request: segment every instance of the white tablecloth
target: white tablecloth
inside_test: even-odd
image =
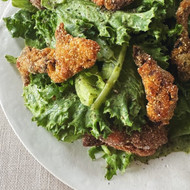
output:
[[[23,146],[19,140],[14,133],[12,129],[8,123],[1,108],[0,109],[0,189],[3,190],[72,190],[53,176],[38,163],[28,152]]]

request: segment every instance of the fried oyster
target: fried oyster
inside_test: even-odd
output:
[[[182,32],[179,38],[175,44],[174,46],[174,50],[172,52],[172,62],[177,65],[179,79],[182,81],[186,81],[190,80],[190,40],[188,32],[188,22],[190,11],[190,1],[188,0],[184,0],[181,2],[176,14],[177,22],[182,25]]]
[[[59,83],[63,82],[77,73],[83,70],[84,69],[92,67],[95,63],[96,62],[97,54],[100,49],[99,45],[95,41],[83,38],[75,37],[72,36],[68,34],[67,33],[64,29],[64,27],[63,23],[61,23],[55,33],[56,40],[55,57],[56,62],[52,64],[52,62],[48,64],[48,74],[52,80],[56,83]]]
[[[116,10],[121,9],[121,8],[126,6],[132,3],[134,0],[91,0],[99,6],[104,7],[109,10]]]
[[[94,41],[82,38],[74,37],[68,34],[64,29],[63,23],[61,23],[55,33],[56,41],[56,49],[47,48],[40,50],[35,48],[25,47],[20,55],[17,60],[17,67],[23,79],[24,85],[28,85],[30,81],[29,76],[30,73],[34,74],[41,73],[48,73],[49,77],[51,78],[53,82],[58,83],[64,82],[66,80],[84,69],[92,67],[96,63],[97,54],[100,49],[99,45]]]
[[[97,139],[91,135],[87,134],[84,136],[83,141],[83,146],[99,146],[103,144],[107,145],[116,149],[124,151],[133,153],[140,156],[149,156],[154,154],[158,148],[164,144],[166,144],[168,140],[167,137],[167,131],[165,127],[159,127],[155,124],[148,124],[144,126],[143,126],[141,132],[136,131],[129,135],[125,132],[127,131],[117,131],[115,128],[113,131],[107,138],[103,138],[101,137]]]
[[[164,70],[160,67],[159,67],[154,59],[149,55],[141,50],[139,46],[134,46],[133,50],[133,54],[135,62],[138,67],[138,72],[141,76],[144,87],[145,88],[146,98],[148,101],[148,103],[146,107],[147,109],[147,115],[151,122],[160,123],[160,125],[165,125],[169,124],[169,120],[173,117],[175,106],[176,108],[176,103],[178,99],[178,90],[177,86],[173,84],[174,80],[174,78],[169,72]]]
[[[23,82],[26,87],[30,82],[30,76],[29,78],[30,73],[34,74],[41,73],[47,73],[47,65],[50,63],[55,63],[55,50],[50,48],[46,48],[41,50],[34,48],[33,48],[26,46],[22,51],[20,56],[17,59],[17,67],[22,77]]]

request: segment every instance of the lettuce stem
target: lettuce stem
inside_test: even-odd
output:
[[[105,100],[107,96],[117,80],[118,80],[122,67],[125,57],[127,48],[127,44],[124,44],[121,49],[116,65],[114,68],[113,72],[112,73],[105,86],[95,101],[92,105],[91,108],[92,110],[96,110],[99,109],[102,104]]]
[[[111,153],[106,145],[101,145],[101,147],[103,150],[107,155],[111,155]]]

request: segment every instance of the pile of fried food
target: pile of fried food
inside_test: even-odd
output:
[[[149,120],[142,128],[141,132],[136,131],[129,135],[124,131],[118,131],[116,127],[113,127],[112,133],[106,138],[101,137],[97,139],[90,134],[86,134],[83,139],[83,146],[99,146],[103,144],[113,147],[117,149],[133,153],[137,155],[144,156],[153,155],[158,148],[167,142],[167,131],[166,127],[173,116],[178,98],[178,89],[174,82],[174,77],[169,72],[164,70],[158,66],[156,61],[139,47],[134,45],[133,50],[133,56],[135,64],[138,66],[138,72],[141,77],[145,89],[146,97],[148,102],[146,107]],[[30,82],[29,74],[47,73],[54,83],[59,83],[63,82],[84,69],[90,68],[95,64],[100,47],[97,42],[83,38],[73,37],[64,30],[64,24],[61,23],[55,33],[56,41],[56,49],[46,48],[41,50],[29,47],[25,47],[17,60],[17,66],[26,87]],[[181,34],[175,45],[171,55],[173,64],[177,64],[178,74],[181,81],[186,81],[190,80],[190,41],[188,31],[188,19],[190,12],[190,0],[183,0],[180,5],[176,14],[177,22],[182,25],[183,29]],[[118,9],[131,3],[134,0],[92,0],[98,5],[113,10]],[[40,8],[40,1],[30,0],[36,7]]]

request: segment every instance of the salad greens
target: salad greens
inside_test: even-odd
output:
[[[6,55],[5,57],[7,61],[8,62],[12,64],[16,64],[17,58],[13,56],[9,55]]]
[[[123,10],[114,11],[108,11],[97,6],[89,0],[42,0],[41,3],[44,9],[40,10],[36,8],[27,0],[12,0],[12,5],[21,9],[11,17],[4,18],[7,28],[13,37],[23,37],[27,46],[35,47],[41,49],[47,47],[55,48],[55,38],[54,34],[58,25],[63,22],[66,30],[70,35],[91,39],[97,41],[101,49],[95,66],[90,69],[82,71],[64,83],[56,84],[51,81],[47,74],[38,74],[30,76],[30,84],[24,88],[23,95],[26,107],[32,112],[33,116],[32,120],[52,133],[58,139],[67,142],[71,142],[82,137],[86,133],[90,133],[97,138],[100,136],[106,138],[111,131],[111,127],[114,125],[125,129],[127,133],[136,130],[141,131],[141,126],[145,123],[146,117],[146,102],[144,89],[132,57],[132,46],[135,44],[139,45],[156,60],[161,67],[170,71],[176,78],[176,82],[179,88],[179,99],[175,113],[168,127],[169,131],[169,142],[158,150],[154,156],[143,158],[121,151],[103,145],[99,147],[93,147],[89,150],[89,154],[92,159],[96,159],[98,154],[105,159],[107,166],[107,171],[105,177],[109,180],[116,174],[118,170],[124,172],[128,165],[135,159],[139,160],[143,162],[156,157],[168,154],[173,151],[190,151],[190,82],[184,83],[180,83],[177,78],[175,70],[171,65],[170,54],[175,42],[181,31],[181,26],[176,23],[175,14],[181,0],[137,0]],[[16,62],[16,58],[7,55],[7,60],[12,63]]]
[[[12,5],[15,7],[21,8],[25,10],[27,10],[31,12],[37,11],[37,8],[33,6],[30,2],[31,1],[25,0],[12,0]]]
[[[116,171],[119,170],[123,173],[124,173],[127,167],[130,163],[134,159],[132,154],[128,153],[128,154],[125,152],[108,147],[104,145],[97,147],[93,147],[89,149],[89,155],[93,161],[94,160],[98,158],[96,158],[99,153],[99,157],[104,158],[107,164],[105,177],[109,180],[115,175],[117,174]]]

